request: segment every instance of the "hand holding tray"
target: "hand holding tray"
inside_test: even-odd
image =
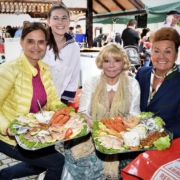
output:
[[[130,152],[150,150],[156,149],[161,150],[168,148],[171,144],[171,140],[173,139],[173,134],[169,131],[163,127],[163,121],[159,116],[153,117],[153,113],[147,112],[142,112],[139,116],[126,118],[121,116],[117,116],[114,118],[109,119],[103,118],[99,121],[95,121],[93,124],[93,132],[92,134],[94,141],[96,149],[102,153],[107,154],[116,154]]]
[[[39,119],[39,114],[34,114],[30,113],[25,116],[20,116],[18,117],[11,123],[10,128],[16,135],[15,137],[17,141],[18,144],[23,148],[27,150],[36,150],[50,146],[54,145],[58,142],[63,142],[78,138],[84,136],[85,136],[90,132],[89,127],[82,116],[74,112],[70,112],[69,116],[68,114],[69,119],[63,124],[59,123],[53,123],[55,119],[53,116],[56,113],[49,112],[52,113],[51,119],[53,119],[53,121],[50,120],[49,123],[45,123],[37,121],[37,116]]]

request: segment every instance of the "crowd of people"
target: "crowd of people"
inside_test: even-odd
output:
[[[54,179],[69,180],[103,180],[112,179],[117,180],[121,179],[119,165],[122,159],[116,155],[107,155],[99,153],[95,150],[94,144],[90,133],[84,137],[64,144],[64,155],[56,151],[54,146],[47,147],[42,149],[31,152],[21,148],[15,140],[14,133],[10,130],[9,125],[17,116],[29,113],[37,113],[39,109],[37,102],[38,99],[42,107],[48,110],[54,111],[57,105],[66,104],[74,99],[76,93],[80,69],[80,51],[79,46],[69,31],[70,23],[70,14],[67,8],[61,4],[56,4],[51,7],[47,15],[47,25],[37,22],[28,22],[24,24],[20,37],[20,43],[23,49],[22,54],[17,58],[0,65],[0,78],[1,82],[0,87],[1,94],[0,99],[0,151],[10,157],[21,161],[17,164],[0,170],[0,179],[5,180],[9,180],[44,173],[44,180]],[[176,10],[171,10],[167,15],[165,26],[148,35],[142,31],[134,29],[137,24],[136,20],[130,20],[126,28],[121,35],[117,33],[114,41],[108,34],[103,34],[95,40],[96,46],[103,46],[98,54],[96,58],[96,66],[101,70],[101,74],[97,76],[89,77],[83,85],[79,105],[78,113],[83,116],[90,129],[92,129],[92,125],[95,120],[99,120],[104,117],[112,118],[120,113],[131,116],[137,115],[142,111],[157,113],[165,123],[164,127],[173,133],[173,139],[180,137],[180,72],[175,62],[178,56],[178,49],[180,45],[180,35],[177,30],[177,19],[180,20],[180,11]],[[124,47],[132,45],[139,49],[139,54],[144,62],[144,68],[139,65],[131,69],[131,65]],[[132,71],[131,77],[129,73],[130,68]],[[151,60],[153,66],[149,66]]]

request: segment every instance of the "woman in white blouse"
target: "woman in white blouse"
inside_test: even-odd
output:
[[[82,92],[80,100],[80,106],[78,112],[84,115],[85,119],[89,125],[91,127],[94,120],[99,120],[104,117],[111,118],[117,115],[123,114],[132,116],[140,113],[140,89],[137,80],[129,76],[127,72],[130,68],[130,64],[127,58],[125,51],[119,46],[115,43],[111,43],[106,46],[101,50],[96,59],[96,64],[99,69],[102,69],[102,73],[99,75],[88,79],[83,86]],[[65,150],[66,162],[62,179],[76,180],[80,178],[89,180],[94,179],[100,180],[108,178],[106,177],[111,177],[110,179],[118,180],[119,176],[119,172],[118,168],[119,164],[119,159],[117,159],[117,156],[112,155],[108,157],[99,158],[96,153],[94,147],[91,137],[87,137],[87,139],[72,145]]]
[[[80,51],[79,46],[75,40],[71,35],[67,33],[69,28],[70,22],[70,13],[66,6],[62,4],[54,4],[50,9],[47,15],[48,33],[49,34],[48,39],[46,52],[42,60],[44,62],[49,65],[51,72],[54,84],[59,97],[63,103],[67,104],[69,101],[73,101],[76,93],[78,82],[80,70]]]

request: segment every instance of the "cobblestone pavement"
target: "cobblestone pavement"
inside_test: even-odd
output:
[[[16,164],[20,162],[16,160],[9,157],[2,153],[0,153],[0,170],[2,169]],[[16,179],[13,180],[37,180],[38,178],[38,176],[29,176],[31,177],[27,177]],[[62,153],[64,152],[63,149],[63,145],[61,143],[57,143],[59,144],[55,144],[57,145],[55,146],[58,151]]]

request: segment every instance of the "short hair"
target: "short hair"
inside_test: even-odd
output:
[[[156,31],[150,36],[150,40],[152,43],[153,44],[155,42],[165,40],[169,40],[174,42],[175,46],[176,52],[178,52],[178,49],[180,45],[180,38],[179,34],[175,29],[168,27],[164,27]]]
[[[137,21],[135,19],[131,19],[130,21],[129,19],[128,26],[130,26],[137,25]]]
[[[81,25],[77,24],[79,25],[76,25],[76,28],[81,28]]]
[[[124,63],[123,70],[125,71],[130,69],[130,63],[126,54],[125,50],[120,46],[116,43],[110,43],[103,47],[96,58],[96,64],[99,69],[102,69],[102,65],[104,61],[105,60],[111,56],[115,59],[120,60],[122,60]]]
[[[141,35],[142,33],[142,29],[141,28],[137,28],[136,31],[139,32],[137,33]]]
[[[70,30],[74,30],[74,27],[70,26],[69,29]]]
[[[9,25],[5,27],[7,28],[5,29],[9,29],[13,28]]]

